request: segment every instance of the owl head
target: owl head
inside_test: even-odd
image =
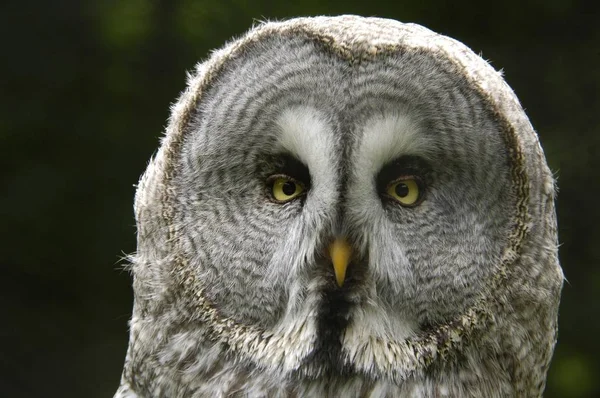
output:
[[[386,396],[391,395],[531,396],[541,394],[556,335],[556,315],[563,275],[558,264],[553,180],[536,135],[512,90],[491,66],[460,43],[419,26],[384,19],[346,16],[309,18],[262,24],[214,53],[189,76],[187,88],[174,105],[162,145],[139,183],[135,205],[138,233],[138,251],[132,258],[135,298],[129,349],[119,394],[132,390],[141,396],[204,396],[209,394]]]

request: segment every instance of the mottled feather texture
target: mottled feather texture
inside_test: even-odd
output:
[[[139,248],[132,261],[135,301],[130,327],[130,342],[120,387],[114,397],[329,396],[360,397],[528,397],[541,396],[556,337],[557,311],[563,276],[558,263],[554,184],[536,134],[514,94],[499,73],[461,43],[416,25],[382,19],[344,16],[293,19],[285,22],[264,23],[212,54],[189,78],[188,86],[175,105],[160,149],[140,181],[135,203]],[[419,206],[407,208],[383,199],[380,186],[388,174],[407,170],[421,177],[427,194]],[[292,161],[308,169],[306,197],[283,204],[269,200],[268,178],[287,168]],[[345,236],[355,250],[344,287],[337,287],[325,246],[336,236]]]

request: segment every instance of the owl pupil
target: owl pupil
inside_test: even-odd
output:
[[[407,185],[403,183],[398,183],[395,188],[395,192],[397,196],[402,197],[404,197],[408,195],[409,191],[409,189]]]
[[[285,182],[282,186],[282,190],[284,194],[289,196],[293,195],[296,191],[296,184],[293,182],[287,181],[289,182]]]

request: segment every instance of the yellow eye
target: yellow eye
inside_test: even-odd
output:
[[[284,176],[280,176],[275,178],[273,182],[272,191],[273,198],[277,201],[282,203],[287,202],[297,197],[304,192],[304,186],[300,183],[296,181],[289,177]]]
[[[418,204],[419,200],[421,197],[420,188],[418,182],[413,178],[406,178],[404,179],[397,180],[388,185],[386,192],[390,196],[404,206],[412,206]]]

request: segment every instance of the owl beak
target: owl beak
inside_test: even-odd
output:
[[[331,260],[332,261],[336,279],[338,285],[340,288],[344,284],[346,273],[347,268],[352,254],[352,250],[350,246],[345,239],[338,238],[333,241],[329,247],[329,252]]]

